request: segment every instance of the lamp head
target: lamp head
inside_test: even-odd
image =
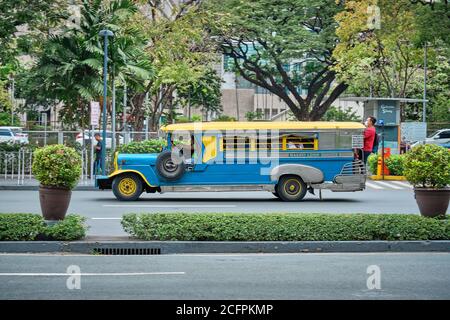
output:
[[[100,36],[107,37],[113,37],[114,35],[114,33],[112,31],[108,30],[101,30],[99,33]]]

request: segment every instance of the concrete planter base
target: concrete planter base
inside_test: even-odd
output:
[[[393,181],[407,181],[405,177],[403,176],[399,176],[385,175],[384,178],[384,180]],[[369,177],[371,178],[369,179],[374,180],[383,180],[383,176],[379,175],[373,175]]]

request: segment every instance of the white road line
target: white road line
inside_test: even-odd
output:
[[[376,181],[376,183],[386,187],[398,190],[401,190],[405,188],[403,188],[398,186],[382,181]]]
[[[398,181],[392,181],[390,182],[407,188],[411,188],[412,190],[413,186],[406,182]]]
[[[140,208],[138,207],[149,208],[233,208],[238,207],[235,205],[103,205],[103,207],[117,207],[128,208],[135,207]]]
[[[154,275],[184,275],[186,272],[146,272],[142,273],[0,273],[0,276],[61,276],[65,277],[76,276],[131,276]]]
[[[370,188],[377,189],[385,189],[381,186],[379,186],[370,182],[366,182],[366,185],[370,187]]]

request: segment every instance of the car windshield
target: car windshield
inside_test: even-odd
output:
[[[440,132],[439,130],[432,133],[432,134],[427,137],[430,138],[431,138]]]

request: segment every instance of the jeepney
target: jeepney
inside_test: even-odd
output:
[[[351,192],[364,190],[366,179],[365,169],[362,163],[354,160],[355,149],[362,148],[362,141],[364,125],[354,122],[201,122],[166,125],[161,130],[168,145],[159,153],[151,154],[116,154],[114,160],[114,171],[107,176],[96,176],[96,186],[101,189],[111,189],[118,200],[128,201],[137,200],[143,192],[152,193],[158,192],[231,191],[267,191],[284,201],[301,201],[308,191],[314,194],[314,190],[328,189],[334,192]]]

